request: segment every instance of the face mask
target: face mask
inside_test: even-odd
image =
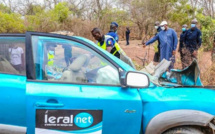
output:
[[[54,55],[54,51],[49,51],[49,54]]]
[[[183,33],[185,30],[186,32],[186,28],[182,28]]]
[[[163,30],[165,30],[165,27],[163,26],[160,28]]]
[[[155,26],[155,29],[158,29],[158,26]]]
[[[196,26],[196,24],[191,24],[191,28],[197,27]]]

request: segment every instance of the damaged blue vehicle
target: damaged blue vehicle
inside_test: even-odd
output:
[[[174,70],[169,74],[165,73],[165,68],[161,64],[154,69],[154,73],[150,73],[137,71],[119,59],[100,48],[91,41],[81,37],[60,35],[56,34],[31,32],[24,34],[0,34],[0,93],[0,134],[84,134],[177,134],[181,133],[186,134],[213,134],[215,129],[215,109],[213,106],[215,103],[215,94],[214,87],[205,87],[201,84],[197,62],[194,61],[191,66],[182,71],[178,70]],[[21,55],[24,55],[25,59],[24,67],[17,68],[18,63],[22,64]]]

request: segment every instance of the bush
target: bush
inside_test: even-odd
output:
[[[24,22],[24,21],[19,14],[11,13],[13,14],[4,13],[0,12],[0,32],[3,33],[23,33],[25,31]]]

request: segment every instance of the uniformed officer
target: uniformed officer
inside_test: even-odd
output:
[[[181,58],[182,68],[185,68],[185,62],[186,62],[184,58],[184,52],[183,54],[185,46],[184,39],[185,41],[184,37],[185,39],[185,34],[187,30],[187,26],[185,23],[182,27],[182,32],[180,36],[180,42],[178,51],[180,54]]]
[[[186,49],[185,50],[185,56],[184,54],[185,62],[185,67],[189,66],[195,58],[196,59],[197,59],[198,49],[200,48],[202,41],[202,37],[201,39],[202,34],[200,30],[197,27],[197,22],[199,22],[195,19],[194,18],[191,22],[191,28],[185,33],[184,40]]]
[[[54,56],[55,50],[55,46],[49,45],[51,46],[48,46],[47,60],[48,59],[47,65],[49,66],[53,66],[54,64]]]
[[[127,44],[125,45],[129,45],[129,39],[130,31],[129,27],[126,27],[126,33],[125,31],[126,36],[126,40]]]
[[[55,44],[48,42],[47,45],[47,63],[45,67],[45,73],[48,80],[54,79],[58,77],[55,75],[57,73],[55,67],[54,62],[55,54],[55,50],[56,44]]]
[[[111,22],[110,29],[110,31],[106,34],[112,36],[116,41],[117,43],[119,40],[119,38],[117,33],[118,25],[116,22]]]
[[[115,56],[119,58],[120,58],[120,51],[122,51],[120,47],[113,37],[108,35],[104,35],[100,29],[98,28],[94,28],[91,32],[92,36],[99,42],[97,42],[98,46],[105,50],[106,50]]]

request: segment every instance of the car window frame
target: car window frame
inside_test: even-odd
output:
[[[67,36],[58,34],[50,33],[32,32],[26,32],[26,57],[29,57],[27,58],[26,59],[26,80],[30,82],[50,83],[63,84],[83,85],[106,86],[117,87],[121,87],[121,75],[120,70],[121,70],[125,71],[119,65],[112,60],[100,50],[91,44],[87,42],[77,38],[71,36]],[[34,64],[33,54],[32,43],[32,36],[40,36],[56,38],[64,39],[76,42],[81,44],[91,49],[97,53],[109,62],[117,69],[119,78],[119,85],[104,84],[90,83],[76,83],[70,82],[56,81],[38,80],[36,78],[36,74]]]
[[[11,33],[6,34],[8,33],[2,33],[1,32],[0,37],[24,37],[25,41],[26,41],[26,37],[25,34],[17,33],[13,33],[15,34]],[[4,72],[0,72],[0,74],[6,74],[20,76],[26,76],[26,74],[16,74]],[[26,56],[24,57],[25,59],[24,60],[26,61]],[[26,46],[26,42],[25,43],[25,48]],[[25,71],[26,71],[26,70],[25,69]]]

